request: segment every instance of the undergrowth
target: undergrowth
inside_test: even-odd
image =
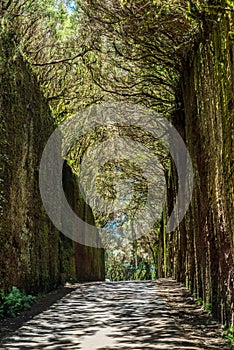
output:
[[[202,298],[198,298],[197,300],[196,298],[196,301],[199,305],[204,307],[204,308],[207,312],[209,314],[213,313],[212,312],[212,304],[210,303],[206,303]]]
[[[0,292],[0,318],[9,317],[9,316],[14,317],[20,312],[20,311],[25,310],[30,308],[30,306],[35,299],[36,298],[31,295],[27,295],[14,286],[13,286],[11,291],[7,294]]]
[[[230,345],[233,344],[234,344],[234,326],[233,326],[229,328],[228,329],[227,325],[224,325],[223,328],[224,329],[222,333],[222,336],[227,340]]]

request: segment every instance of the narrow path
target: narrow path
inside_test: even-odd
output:
[[[140,350],[155,349],[166,350],[185,349],[189,350],[210,349],[225,349],[224,342],[214,330],[217,324],[213,324],[214,335],[194,331],[194,325],[190,322],[186,328],[185,323],[179,321],[181,314],[181,300],[186,304],[186,299],[183,288],[172,280],[161,280],[156,283],[151,281],[141,282],[118,282],[87,284],[79,285],[77,289],[64,297],[48,309],[23,325],[16,333],[5,340],[0,349],[16,350],[33,349],[69,350],[76,349],[88,350],[119,349],[125,350],[129,349]],[[192,303],[189,303],[190,313],[198,308]],[[196,322],[199,322],[200,315],[195,313]],[[182,312],[186,313],[185,307]]]

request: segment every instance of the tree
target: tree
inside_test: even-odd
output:
[[[36,1],[22,0],[13,0],[7,2],[2,8],[2,12],[5,30],[11,31],[16,44],[16,51],[24,56],[29,61],[50,104],[54,117],[58,122],[77,112],[82,107],[96,102],[103,99],[103,93],[93,83],[90,75],[83,63],[83,57],[87,52],[80,44],[80,13],[74,1],[34,0]]]
[[[133,1],[113,1],[105,0],[101,3],[94,0],[86,0],[77,2],[83,11],[82,21],[83,33],[83,46],[87,53],[84,58],[85,63],[94,81],[102,90],[115,95],[115,98],[126,99],[152,107],[164,112],[170,110],[175,104],[175,93],[186,56],[188,52],[193,46],[199,25],[187,18],[187,1],[174,0],[169,2],[163,1],[147,1],[143,0]]]

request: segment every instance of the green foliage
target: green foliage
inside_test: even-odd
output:
[[[113,281],[132,280],[150,280],[154,279],[154,268],[153,270],[151,266],[147,261],[141,260],[136,267],[134,263],[115,264],[109,265],[111,264],[106,264],[106,277],[111,280]]]
[[[145,2],[145,0],[133,1],[102,1],[81,0],[75,1],[55,0],[37,0],[33,1],[19,0],[12,0],[3,15],[10,28],[14,28],[19,50],[31,63],[37,75],[44,92],[49,101],[56,120],[60,121],[78,111],[82,107],[108,99],[114,95],[116,99],[128,99],[165,112],[171,109],[175,103],[174,96],[178,83],[184,60],[188,51],[193,45],[198,26],[195,20],[188,19],[187,14],[188,10],[186,1],[178,0],[172,0],[168,2],[164,0],[156,0]]]
[[[206,303],[205,302],[204,307],[208,313],[211,313],[212,311],[212,304],[210,303]]]
[[[196,302],[201,306],[204,304],[204,300],[202,298],[198,298],[197,300],[196,298]]]
[[[89,55],[84,56],[84,61],[96,84],[106,92],[115,95],[115,99],[126,99],[152,107],[159,111],[165,111],[172,108],[174,102],[174,94],[184,59],[189,48],[193,47],[193,35],[197,32],[196,25],[186,18],[187,6],[186,2],[175,0],[169,1],[109,1],[105,0],[101,3],[97,1],[83,0],[78,2],[84,14],[82,18],[82,25],[85,29],[84,33],[85,43],[89,42]]]
[[[108,250],[106,252],[106,278],[114,281],[129,280],[150,280],[156,278],[155,265],[155,260],[151,249],[154,243],[155,237],[155,232],[152,232],[151,238],[149,235],[133,242],[126,239],[122,239],[121,244],[119,241],[119,246],[115,247],[110,245]]]
[[[210,314],[212,311],[212,304],[210,303],[206,303],[202,298],[198,298],[197,300],[196,298],[196,302],[201,306],[203,306],[206,311]]]
[[[220,0],[199,0],[193,1],[173,0],[169,1],[163,0],[140,1],[124,0],[112,1],[82,0],[73,1],[59,0],[37,0],[33,1],[21,0],[11,0],[2,10],[2,28],[14,31],[19,50],[31,63],[37,75],[44,92],[49,101],[55,117],[58,122],[71,115],[86,106],[115,96],[115,99],[125,99],[144,104],[157,110],[166,113],[177,106],[175,97],[181,73],[188,54],[199,37],[203,22],[210,18],[210,12],[220,12],[230,10],[232,1]]]
[[[24,310],[30,308],[31,303],[36,299],[31,295],[27,295],[24,293],[19,291],[19,289],[14,286],[13,285],[11,292],[8,294],[4,294],[2,291],[0,294],[0,318],[6,317],[7,316],[11,316],[15,317],[19,311]]]
[[[222,336],[230,343],[228,344],[233,344],[234,342],[234,326],[233,326],[229,328],[228,329],[227,325],[224,325],[223,327],[224,331],[222,332]]]

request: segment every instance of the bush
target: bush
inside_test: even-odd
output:
[[[228,329],[226,325],[225,325],[223,326],[224,330],[222,334],[225,339],[228,340],[229,344],[233,344],[234,342],[234,326],[233,326],[229,328]]]
[[[35,297],[31,296],[19,291],[19,289],[13,286],[11,292],[8,294],[4,294],[2,291],[0,294],[0,318],[1,318],[9,316],[15,317],[18,313],[19,311],[24,310],[30,308],[30,306],[35,299]]]

